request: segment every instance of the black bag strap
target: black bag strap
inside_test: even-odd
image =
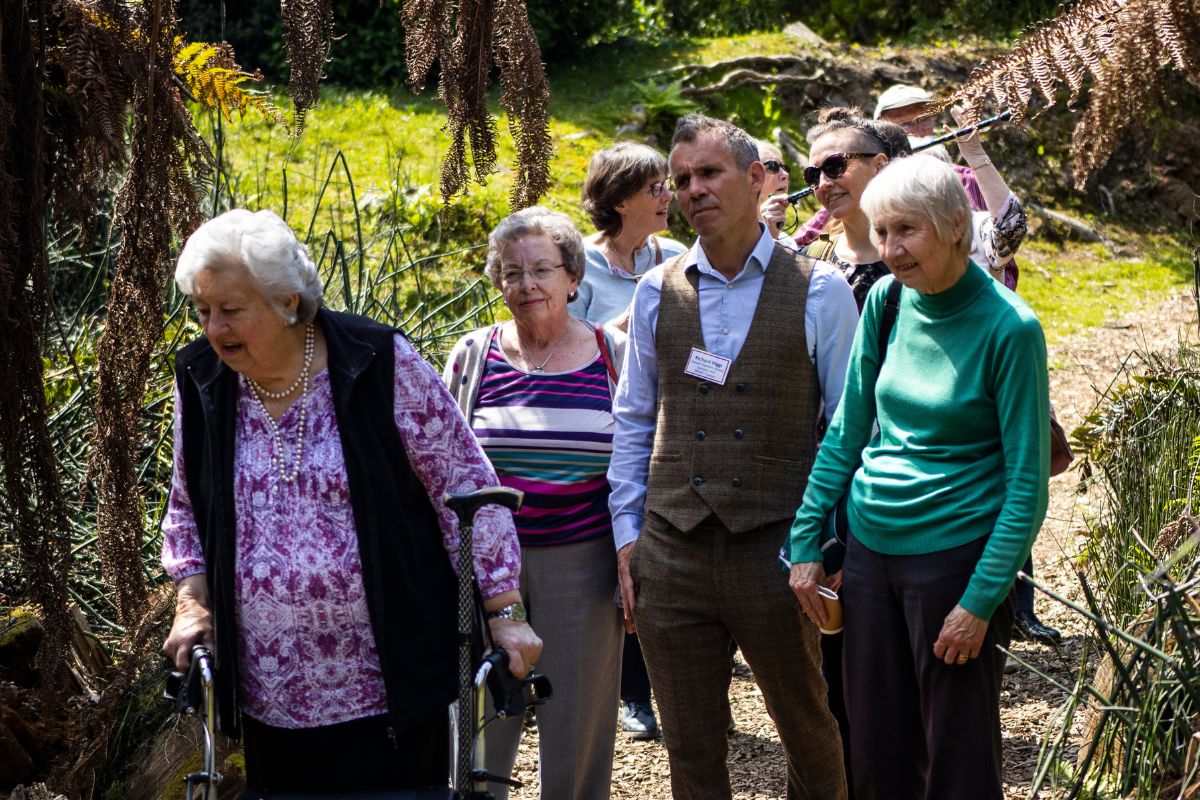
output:
[[[879,364],[881,368],[887,352],[890,334],[898,317],[899,309],[899,301],[903,285],[897,280],[893,279],[893,283],[889,286],[885,299],[878,336]]]

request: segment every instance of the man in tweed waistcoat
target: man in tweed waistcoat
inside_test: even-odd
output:
[[[675,800],[723,800],[732,797],[726,765],[730,642],[736,640],[752,670],[787,755],[788,798],[840,800],[846,793],[839,732],[828,710],[816,629],[801,612],[776,556],[803,495],[814,454],[819,415],[831,416],[840,398],[858,313],[850,289],[836,269],[778,246],[757,218],[757,199],[765,177],[754,140],[732,124],[698,115],[687,115],[676,128],[668,165],[681,208],[700,238],[689,251],[648,272],[635,290],[624,373],[613,404],[616,427],[609,478],[614,490],[610,500],[627,628],[637,627],[659,708]]]

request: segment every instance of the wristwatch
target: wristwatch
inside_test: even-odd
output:
[[[487,620],[500,619],[505,619],[519,622],[523,622],[527,621],[527,612],[523,602],[516,602],[495,611],[488,612],[484,615]]]

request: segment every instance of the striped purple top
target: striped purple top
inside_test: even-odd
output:
[[[500,347],[498,335],[492,337],[472,421],[473,430],[499,476],[500,483],[525,492],[524,504],[514,519],[521,546],[545,546],[579,542],[612,535],[607,474],[612,448],[614,425],[606,365],[600,356],[579,370],[562,373],[527,373],[512,366]]]

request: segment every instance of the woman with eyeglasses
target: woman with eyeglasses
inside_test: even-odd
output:
[[[538,708],[540,797],[555,800],[606,800],[609,795],[623,638],[622,614],[615,602],[617,579],[607,475],[613,438],[612,396],[626,341],[624,335],[571,317],[566,309],[576,298],[586,265],[581,234],[567,216],[535,205],[502,219],[490,236],[485,270],[513,318],[466,334],[452,349],[443,377],[503,484],[525,492],[523,507],[514,515],[521,554],[521,614],[536,622],[545,647],[537,668],[554,682],[554,701]],[[524,718],[518,716],[489,725],[484,756],[490,773],[508,777],[516,758]],[[504,800],[508,791],[497,786],[496,798]]]
[[[637,279],[649,269],[688,249],[679,241],[655,235],[667,227],[668,210],[672,197],[665,156],[645,144],[625,141],[598,151],[591,160],[582,190],[582,205],[598,231],[585,239],[586,267],[579,288],[579,295],[569,311],[573,316],[595,323],[609,322],[623,315],[631,302]]]
[[[824,233],[800,249],[803,253],[839,266],[852,288],[860,309],[871,286],[888,272],[869,236],[869,225],[858,202],[867,185],[889,161],[913,153],[906,132],[894,123],[866,118],[858,108],[835,107],[822,110],[818,124],[809,130],[810,164],[802,175],[830,216],[842,226],[840,232]],[[978,132],[957,142],[968,162],[978,167],[976,175],[986,210],[972,214],[973,240],[970,257],[1003,283],[1005,267],[1026,235],[1025,212],[985,153]]]
[[[758,155],[766,170],[766,178],[761,194],[762,200],[759,211],[760,220],[765,224],[773,237],[781,244],[793,250],[799,249],[795,240],[784,231],[789,205],[787,198],[789,186],[789,173],[784,162],[780,148],[774,144],[763,140],[758,140]]]

